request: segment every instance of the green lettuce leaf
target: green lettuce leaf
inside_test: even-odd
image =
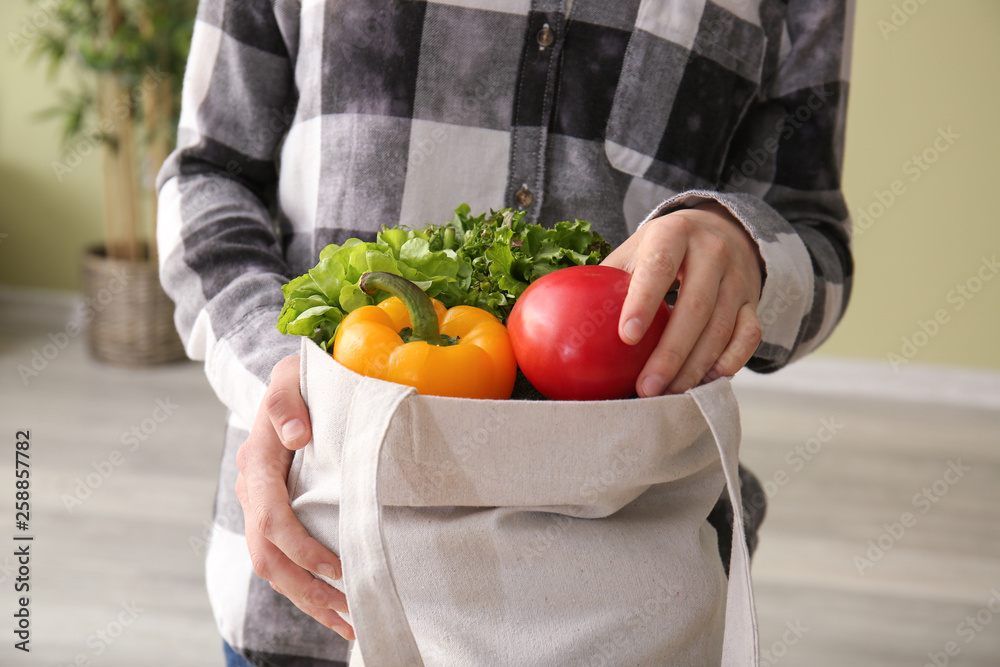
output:
[[[472,215],[470,207],[464,203],[455,209],[454,219],[442,225],[433,224],[417,229],[383,228],[372,243],[354,239],[324,247],[314,268],[283,286],[285,302],[276,327],[284,334],[308,336],[325,349],[330,349],[338,326],[346,314],[362,306],[375,304],[390,295],[381,291],[370,297],[357,287],[361,276],[368,271],[385,271],[406,277],[449,308],[461,304],[484,308],[505,322],[514,303],[532,281],[566,266],[600,263],[610,251],[610,245],[583,220],[557,222],[552,228],[524,222],[524,212],[507,209]]]

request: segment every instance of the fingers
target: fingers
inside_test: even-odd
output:
[[[619,322],[619,335],[626,344],[635,344],[642,338],[652,321],[660,304],[678,275],[688,249],[688,224],[684,218],[680,217],[667,223],[665,218],[651,221],[645,226],[637,248],[633,252],[634,260],[632,267],[621,267],[633,271]]]
[[[757,350],[762,338],[762,328],[754,306],[748,303],[742,306],[738,312],[732,337],[727,347],[720,355],[710,371],[705,375],[705,380],[710,381],[725,376],[732,376],[746,364]]]
[[[241,447],[237,457],[241,483],[245,488],[241,499],[248,528],[252,526],[262,537],[277,547],[279,551],[301,568],[335,579],[341,578],[340,563],[336,555],[310,536],[290,508],[286,480],[293,454],[283,447],[266,416],[259,413],[249,438]],[[257,572],[260,576],[270,579],[265,572]]]
[[[294,403],[302,404],[298,389],[298,358],[289,358],[276,366],[268,396],[284,390],[289,392],[280,399],[262,401],[249,436],[237,453],[238,476],[235,489],[244,513],[247,544],[255,572],[304,611],[345,637],[351,635],[350,626],[335,612],[347,610],[344,595],[311,573],[317,573],[335,580],[341,577],[341,562],[335,554],[309,535],[290,508],[286,481],[293,454],[282,441],[276,428],[298,409]],[[309,414],[299,413],[307,424]]]
[[[645,333],[666,293],[680,283],[680,288],[666,328],[636,383],[637,393],[642,396],[684,392],[705,380],[733,374],[750,359],[760,342],[760,324],[755,313],[761,285],[761,262],[756,243],[739,221],[721,205],[706,205],[672,213],[648,222],[610,255],[604,263],[633,272],[619,323],[619,335],[625,343],[636,343]]]
[[[759,323],[757,329],[757,339],[751,343],[748,336],[751,325],[748,321],[740,322],[740,317],[751,318],[756,323],[756,315],[753,308],[745,301],[745,293],[735,288],[733,284],[737,280],[729,276],[723,280],[713,312],[683,364],[667,388],[667,393],[682,393],[705,381],[709,381],[724,375],[732,375],[748,361],[759,342]],[[714,370],[718,373],[709,378],[709,373]]]
[[[730,337],[731,328],[727,330],[726,317],[719,301],[720,286],[724,270],[722,262],[703,261],[690,261],[686,266],[684,279],[665,331],[637,381],[637,390],[640,396],[656,396],[668,389],[682,391],[687,389],[683,371],[687,368],[687,376],[696,373],[698,365],[704,364],[701,373],[690,386],[696,385],[714,361],[714,357],[706,362],[704,357],[721,351]],[[691,356],[697,345],[701,358]],[[714,317],[712,329],[706,332],[706,327]]]
[[[289,599],[302,611],[347,639],[353,639],[353,629],[337,612],[348,612],[345,595],[295,564],[273,544],[263,537],[252,522],[247,522],[245,528],[247,543],[254,570],[259,576],[270,581],[272,588]],[[237,491],[242,503],[246,498],[246,486],[241,476],[237,482]]]
[[[312,617],[326,627],[331,629],[344,638],[348,640],[354,640],[356,637],[353,627],[337,613],[328,609],[318,607],[314,607],[297,600],[289,595],[273,584],[272,588],[280,594],[288,598],[298,608],[304,613]]]
[[[299,385],[299,355],[294,355],[284,358],[274,366],[271,376],[271,382],[263,400],[263,404],[274,430],[278,435],[282,444],[291,451],[304,447],[311,440],[311,426],[307,407],[301,397]]]
[[[295,564],[271,542],[265,538],[253,523],[245,525],[245,532],[255,573],[271,582],[272,587],[286,595],[313,607],[319,607],[347,613],[346,599],[342,593]]]

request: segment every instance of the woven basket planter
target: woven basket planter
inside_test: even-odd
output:
[[[83,290],[88,343],[92,355],[98,360],[112,364],[130,366],[148,366],[169,363],[185,359],[186,355],[173,321],[174,304],[161,287],[156,263],[144,260],[132,261],[107,257],[104,248],[95,246],[87,249],[81,259]]]

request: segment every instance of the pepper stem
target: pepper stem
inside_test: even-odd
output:
[[[383,290],[400,299],[409,314],[412,326],[411,340],[420,340],[436,346],[444,346],[450,344],[441,335],[436,311],[430,297],[416,284],[400,276],[386,272],[369,272],[362,275],[359,282],[359,288],[366,294],[371,295],[378,290]]]

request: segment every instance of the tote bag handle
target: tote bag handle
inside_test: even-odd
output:
[[[379,472],[382,450],[390,423],[404,399],[415,392],[413,387],[362,377],[356,386],[347,421],[342,457],[339,541],[343,571],[351,574],[343,578],[345,594],[349,601],[351,621],[358,636],[368,640],[361,649],[364,662],[369,665],[384,667],[407,666],[422,667],[423,663],[395,585],[384,544],[379,496]],[[381,406],[374,412],[369,406]]]
[[[382,667],[423,667],[423,662],[396,588],[384,542],[379,497],[379,473],[382,449],[389,426],[400,405],[415,389],[402,385],[362,378],[356,388],[347,422],[342,464],[339,541],[345,576],[344,585],[356,634],[367,641],[360,647],[364,664]],[[732,408],[736,403],[729,381],[721,379],[689,391],[705,418],[719,451],[730,500],[734,509],[734,519],[722,667],[744,667],[759,665],[757,629],[750,575],[749,555],[745,537],[738,473],[739,421]],[[369,409],[372,405],[382,406],[376,414]]]
[[[688,391],[704,416],[718,447],[734,517],[722,662],[723,667],[757,666],[759,662],[759,642],[750,571],[750,560],[745,531],[738,471],[738,453],[741,434],[739,417],[732,409],[737,403],[728,379],[721,379]]]

